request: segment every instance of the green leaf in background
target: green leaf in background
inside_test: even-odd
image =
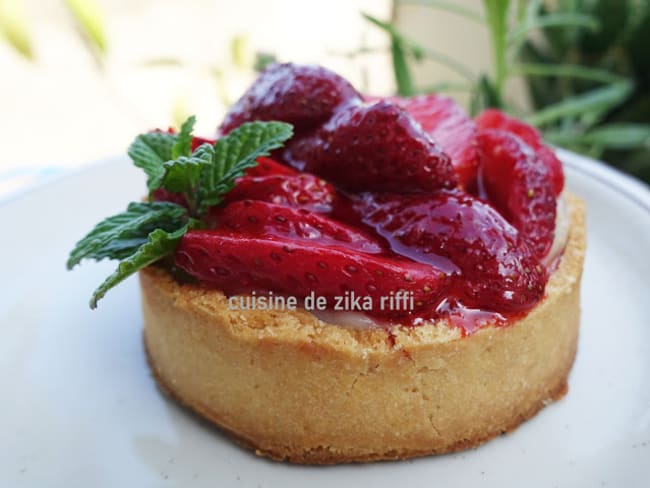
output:
[[[170,230],[175,230],[184,224],[187,220],[187,212],[185,208],[169,202],[159,202],[145,203],[135,202],[130,204],[125,212],[107,218],[98,224],[84,237],[77,244],[70,254],[67,263],[67,268],[71,269],[85,259],[101,260],[105,258],[119,259],[131,254],[146,241],[147,235],[154,229],[158,228]]]
[[[411,96],[415,94],[412,78],[406,59],[406,56],[403,48],[400,42],[393,37],[391,40],[391,53],[394,72],[398,95],[403,96]]]
[[[406,59],[406,51],[402,37],[397,32],[392,25],[381,21],[367,14],[361,13],[364,18],[376,26],[388,33],[390,37],[390,46],[393,69],[398,94],[402,96],[411,96],[415,94],[412,78]]]
[[[415,42],[409,39],[391,24],[379,20],[367,14],[362,13],[363,17],[377,27],[383,30],[390,36],[393,70],[398,94],[402,96],[411,96],[417,94],[420,90],[416,90],[408,63],[407,56],[412,56],[415,60],[420,61],[428,59],[448,68],[472,83],[476,80],[473,72],[467,67],[443,53],[424,48]]]
[[[65,4],[74,20],[81,34],[83,39],[93,54],[99,58],[105,54],[107,50],[107,44],[102,14],[95,0],[65,0]]]
[[[173,160],[167,161],[163,164],[164,173],[160,180],[152,182],[152,186],[163,187],[171,192],[176,192],[189,193],[194,190],[199,181],[202,172],[204,168],[211,164],[214,158],[214,147],[207,143],[202,145],[190,156],[181,156]],[[187,200],[192,200],[192,195],[186,194]]]
[[[473,117],[487,108],[503,108],[504,103],[492,82],[487,76],[482,75],[479,80],[475,88],[470,107],[470,112]]]
[[[627,81],[614,83],[604,87],[597,88],[583,94],[574,96],[556,104],[548,106],[526,118],[527,121],[533,125],[538,126],[544,125],[566,117],[572,117],[584,115],[585,112],[593,111],[602,112],[610,109],[616,106],[626,99],[632,91],[632,84]]]
[[[267,66],[273,63],[277,62],[277,58],[274,54],[265,52],[257,52],[255,55],[255,62],[253,67],[256,72],[260,72],[264,70]]]
[[[221,202],[224,194],[234,187],[235,180],[244,174],[245,170],[256,165],[256,159],[261,156],[268,155],[271,151],[280,147],[293,135],[293,129],[290,124],[279,122],[251,122],[242,125],[225,136],[217,140],[214,147],[214,158],[211,164],[205,168],[201,176],[198,190],[199,212],[204,211],[208,206],[215,205]]]
[[[23,2],[22,0],[0,0],[0,33],[14,50],[26,59],[30,60],[34,60],[34,53],[30,36],[28,31]]]
[[[513,75],[536,76],[546,76],[580,78],[596,82],[609,83],[621,82],[626,79],[609,71],[580,65],[568,64],[534,63],[518,63],[513,65],[509,69],[509,74]]]
[[[192,134],[196,121],[196,117],[193,115],[186,119],[181,125],[180,129],[176,137],[176,141],[171,150],[171,159],[175,159],[181,156],[190,156],[191,152],[192,138]]]
[[[580,27],[595,31],[599,30],[600,24],[597,19],[590,15],[577,13],[563,13],[559,12],[534,17],[511,31],[508,37],[508,41],[511,45],[515,46],[519,45],[527,39],[531,31],[550,27]]]
[[[90,308],[95,309],[99,300],[105,296],[106,292],[133,274],[166,256],[172,254],[175,250],[182,237],[189,229],[189,224],[186,224],[176,230],[171,232],[160,229],[153,230],[148,236],[146,242],[141,245],[133,254],[120,262],[116,270],[95,290],[90,301]]]
[[[597,127],[584,134],[575,134],[564,131],[548,131],[544,134],[546,139],[556,144],[567,145],[577,144],[589,146],[594,145],[598,145],[604,148],[619,149],[632,149],[645,146],[650,149],[650,125],[646,124],[630,124],[620,123],[618,124],[608,124]]]
[[[147,176],[147,186],[150,192],[155,190],[162,180],[165,172],[163,164],[172,159],[172,149],[176,143],[178,135],[157,131],[147,133],[138,135],[127,151],[135,166],[143,169]]]

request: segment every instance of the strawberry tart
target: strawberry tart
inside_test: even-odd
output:
[[[565,190],[562,165],[534,128],[493,108],[472,119],[448,97],[433,94],[407,98],[362,96],[342,77],[322,67],[275,63],[266,69],[227,114],[214,141],[191,136],[191,122],[178,131],[158,131],[142,136],[146,145],[134,143],[130,155],[149,175],[150,201],[131,205],[128,212],[159,212],[135,230],[97,251],[86,236],[71,255],[71,267],[83,257],[124,259],[116,273],[140,272],[146,350],[153,374],[165,392],[232,435],[238,442],[271,459],[322,464],[402,459],[471,448],[514,428],[565,393],[578,338],[580,282],[585,248],[585,210],[581,201]],[[136,234],[143,240],[130,258],[123,250]],[[276,135],[290,127],[280,142],[267,143],[269,131]]]

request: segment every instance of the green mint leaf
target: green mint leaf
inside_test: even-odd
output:
[[[180,228],[172,232],[165,231],[161,229],[155,229],[148,236],[147,240],[131,255],[120,262],[116,270],[95,290],[90,301],[90,305],[91,309],[95,309],[99,300],[105,296],[106,292],[133,274],[163,257],[173,253],[182,237],[189,228],[189,224],[185,224]]]
[[[199,181],[203,168],[211,164],[214,157],[214,147],[210,144],[206,143],[197,148],[190,157],[180,156],[176,159],[167,161],[163,164],[164,173],[159,177],[154,178],[153,183],[157,187],[163,187],[172,192],[189,192],[195,189]]]
[[[98,224],[83,238],[76,245],[70,254],[66,268],[71,269],[85,259],[91,259],[100,260],[105,258],[116,259],[122,259],[132,254],[146,241],[149,234],[155,229],[161,229],[165,231],[172,231],[177,229],[187,222],[187,212],[185,208],[179,205],[167,202],[154,202],[150,203],[131,203],[125,212],[107,218]]]
[[[223,200],[223,196],[234,187],[236,178],[243,176],[245,170],[256,165],[256,158],[267,155],[273,150],[282,147],[283,143],[293,135],[293,129],[290,124],[279,122],[253,122],[244,124],[218,140],[214,146],[215,153],[212,164],[203,171],[199,182],[198,195],[200,204],[199,211],[204,211],[206,207],[218,204]]]
[[[190,156],[191,152],[192,137],[192,133],[196,120],[196,116],[192,115],[182,124],[179,133],[178,132],[176,142],[172,148],[170,159],[176,159],[182,156]]]
[[[165,171],[162,164],[172,159],[172,150],[176,143],[178,138],[177,134],[171,134],[164,132],[151,132],[138,135],[128,150],[128,154],[136,167],[142,168],[148,177],[147,184],[149,191],[153,191],[157,188],[156,183],[161,181]]]

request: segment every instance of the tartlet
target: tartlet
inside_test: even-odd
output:
[[[275,64],[267,68],[227,114],[214,141],[192,136],[192,116],[178,129],[140,134],[129,149],[129,156],[147,175],[148,198],[99,223],[73,250],[67,263],[71,269],[83,259],[120,259],[119,268],[94,292],[91,307],[112,287],[139,270],[144,318],[144,342],[151,368],[162,389],[260,454],[278,460],[321,464],[399,459],[470,448],[513,428],[567,391],[567,378],[575,356],[579,324],[579,293],[585,246],[585,208],[579,199],[564,190],[563,166],[535,129],[497,110],[487,109],[472,120],[451,98],[438,95],[378,98],[361,95],[341,76],[318,66]]]
[[[417,327],[353,328],[322,322],[309,312],[229,311],[226,297],[221,291],[175,281],[165,269],[151,267],[141,272],[145,346],[153,374],[164,391],[232,435],[241,444],[275,460],[321,464],[401,459],[471,448],[512,429],[567,392],[567,378],[575,357],[580,315],[580,283],[585,247],[585,211],[581,200],[567,194],[571,223],[567,246],[546,287],[546,297],[524,317],[505,326],[487,326],[464,338],[460,330],[442,321]]]

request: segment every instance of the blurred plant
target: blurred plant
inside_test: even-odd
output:
[[[251,44],[249,36],[245,34],[239,34],[230,39],[230,50],[228,59],[218,64],[206,63],[192,63],[178,58],[168,57],[147,59],[139,63],[146,68],[169,67],[193,71],[209,75],[214,81],[218,100],[225,109],[235,101],[232,96],[231,82],[243,78],[237,85],[249,84],[254,73],[263,70],[268,64],[276,61],[275,56],[268,53],[256,51]],[[172,108],[172,117],[174,125],[179,128],[181,122],[186,119],[189,113],[185,98],[179,95],[176,99]]]
[[[26,59],[32,60],[34,56],[33,48],[30,34],[27,25],[24,7],[22,1],[14,0],[0,0],[0,33],[9,44],[17,52]]]
[[[650,97],[648,93],[650,82],[650,60],[643,48],[650,45],[650,0],[556,0],[553,10],[541,0],[483,0],[483,12],[463,8],[454,3],[435,0],[396,0],[396,5],[415,4],[444,10],[485,26],[489,32],[493,56],[493,68],[490,74],[478,73],[440,52],[423,47],[406,36],[393,25],[364,14],[365,18],[389,35],[394,74],[398,94],[405,96],[432,91],[468,91],[471,95],[470,112],[474,114],[488,107],[497,107],[523,117],[542,130],[547,140],[594,157],[602,157],[619,167],[650,182]],[[409,63],[429,60],[442,64],[460,75],[466,81],[462,83],[441,83],[427,87],[415,87]],[[524,77],[529,87],[535,111],[527,116],[506,97],[506,82],[513,77]],[[631,159],[622,159],[622,151],[626,151]]]
[[[107,51],[107,43],[105,33],[103,17],[99,8],[95,0],[65,0],[65,4],[73,20],[78,32],[85,44],[100,66]]]
[[[62,0],[63,5],[70,15],[74,25],[85,45],[100,67],[107,50],[107,45],[103,17],[95,0]],[[23,0],[0,0],[0,33],[14,50],[24,58],[32,62],[35,58],[35,54],[29,28]]]
[[[522,60],[541,66],[570,63],[614,73],[628,80],[627,90],[614,95],[615,102],[603,105],[585,116],[562,116],[552,118],[542,109],[549,105],[556,105],[566,98],[592,93],[596,87],[596,80],[578,77],[540,76],[527,79],[533,107],[539,111],[533,120],[544,127],[546,137],[551,141],[574,150],[605,159],[621,169],[650,182],[650,57],[647,52],[650,47],[650,0],[559,0],[556,6],[542,5],[541,11],[545,12],[553,8],[570,14],[578,11],[587,13],[599,22],[600,29],[593,31],[570,29],[541,29],[539,37],[528,39],[521,49]]]

